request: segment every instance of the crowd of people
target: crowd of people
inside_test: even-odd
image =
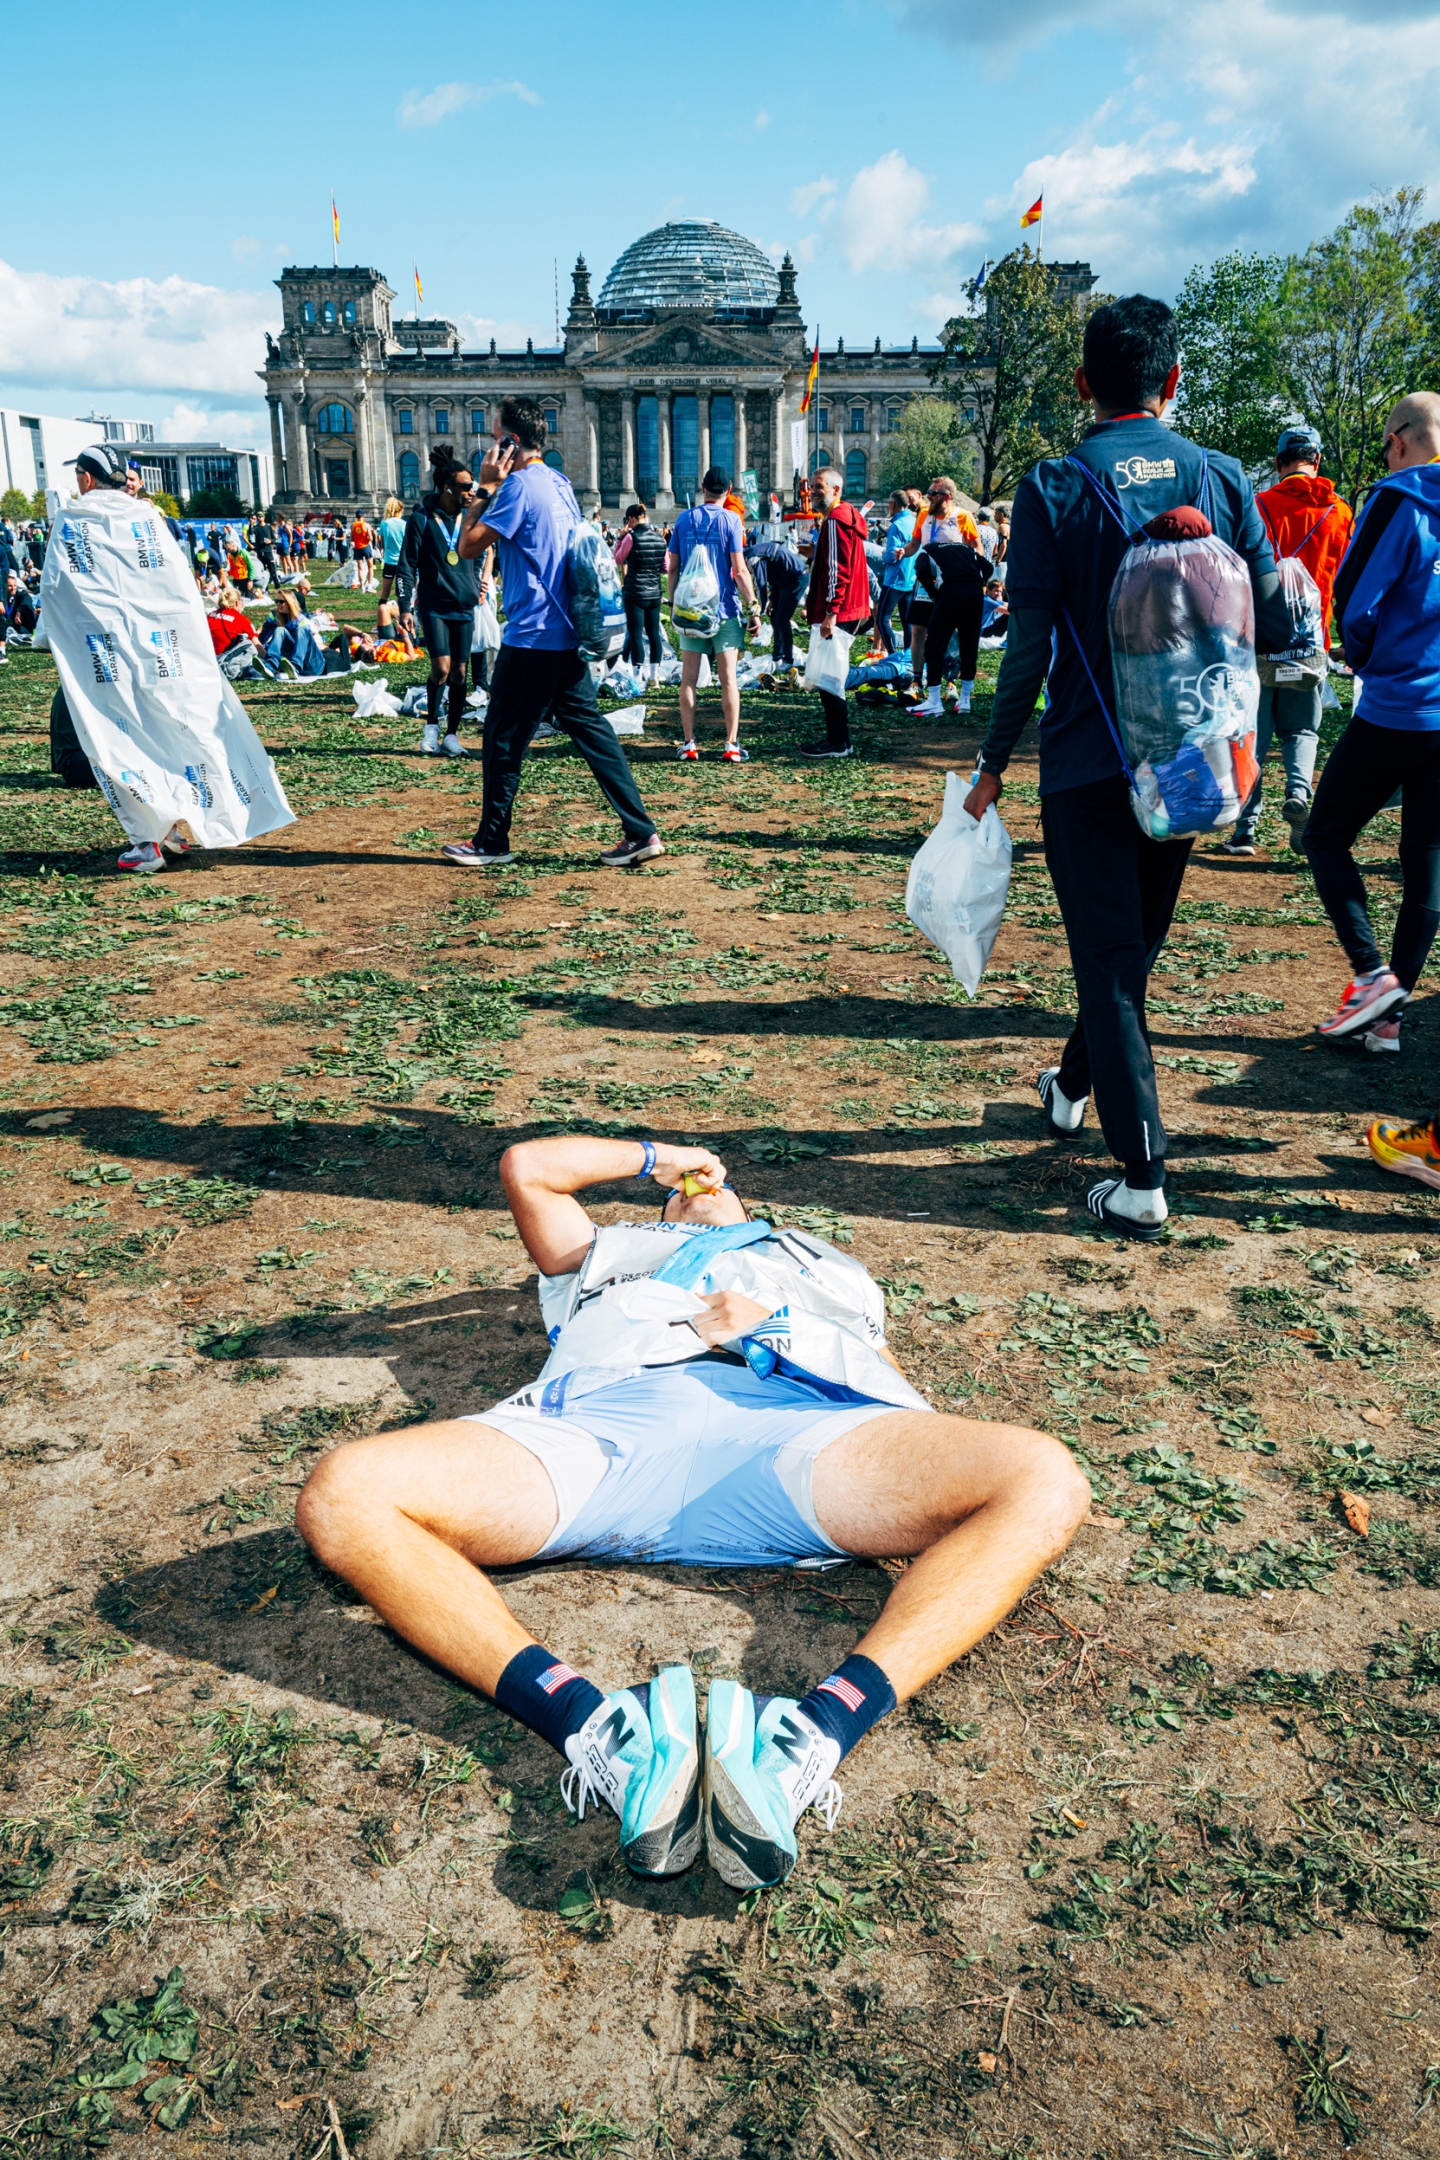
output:
[[[1167,1142],[1146,1020],[1147,985],[1169,932],[1195,839],[1153,833],[1119,732],[1112,589],[1140,542],[1213,546],[1243,588],[1246,635],[1261,678],[1257,731],[1235,747],[1227,857],[1254,854],[1268,748],[1279,746],[1289,849],[1303,853],[1354,974],[1321,1037],[1391,1053],[1440,922],[1440,395],[1401,397],[1384,428],[1386,472],[1355,514],[1322,475],[1323,441],[1304,423],[1280,434],[1271,486],[1165,424],[1181,366],[1175,315],[1162,302],[1134,295],[1090,316],[1075,388],[1094,416],[1070,455],[1037,463],[1009,507],[968,509],[948,475],[891,497],[883,518],[846,499],[839,470],[814,472],[791,530],[750,535],[726,470],[706,471],[697,501],[658,531],[639,501],[608,536],[623,603],[624,651],[594,659],[571,574],[583,514],[567,479],[545,462],[546,415],[528,398],[505,399],[478,469],[437,444],[424,499],[329,534],[379,600],[375,635],[339,627],[327,646],[310,590],[310,529],[263,518],[189,542],[218,657],[313,675],[388,651],[429,658],[424,751],[461,757],[467,712],[483,705],[481,817],[472,839],[442,849],[462,869],[505,868],[524,754],[542,723],[569,735],[618,819],[621,837],[598,858],[621,869],[665,852],[597,691],[621,668],[646,686],[670,666],[665,599],[678,645],[682,760],[698,758],[696,693],[707,676],[719,687],[724,761],[740,762],[740,667],[769,614],[769,679],[795,681],[794,625],[803,614],[824,731],[803,756],[851,757],[851,678],[884,683],[927,722],[943,716],[947,685],[966,716],[985,638],[1004,652],[966,809],[978,822],[1002,797],[1011,758],[1043,695],[1038,783],[1045,852],[1075,978],[1078,1016],[1058,1061],[1037,1079],[1044,1129],[1066,1137],[1094,1110],[1117,1169],[1086,1195],[1091,1214],[1118,1236],[1154,1241],[1165,1227]],[[834,1823],[837,1765],[878,1720],[984,1635],[1073,1535],[1089,1496],[1069,1453],[1045,1436],[938,1414],[905,1382],[884,1340],[884,1298],[860,1262],[811,1235],[750,1220],[715,1153],[660,1142],[568,1136],[512,1147],[500,1168],[517,1229],[538,1269],[550,1356],[538,1381],[484,1413],[347,1444],[324,1459],[304,1489],[298,1521],[311,1546],[408,1640],[542,1735],[564,1760],[566,1801],[613,1808],[626,1862],[640,1874],[673,1875],[705,1850],[724,1880],[743,1890],[782,1880],[796,1859],[795,1823],[812,1804]],[[912,1555],[879,1621],[834,1672],[794,1700],[716,1682],[702,1736],[687,1664],[606,1694],[527,1634],[480,1570],[545,1557],[769,1566]],[[1401,897],[1387,959],[1378,945],[1353,847],[1369,820],[1399,801]],[[1368,1143],[1379,1166],[1440,1190],[1436,1116],[1373,1122]],[[665,1189],[658,1221],[597,1226],[579,1195],[636,1176]],[[1321,719],[1331,665],[1354,675],[1355,706],[1316,784]],[[7,610],[34,587],[36,534],[3,536]],[[131,486],[118,454],[105,445],[79,459],[80,488]],[[243,603],[258,566],[275,594],[268,622],[254,626]],[[71,739],[56,770],[84,786],[84,747]],[[1299,636],[1294,596],[1315,594],[1314,626]]]

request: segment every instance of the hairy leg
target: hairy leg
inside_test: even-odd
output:
[[[1064,1445],[1033,1430],[933,1414],[898,1412],[859,1427],[821,1451],[813,1466],[812,1497],[817,1519],[828,1536],[848,1552],[865,1557],[916,1556],[897,1583],[876,1625],[855,1648],[883,1669],[902,1702],[989,1632],[1044,1569],[1066,1548],[1089,1507],[1089,1487]]]
[[[679,696],[679,711],[684,741],[689,742],[694,739],[696,712],[696,687],[703,655],[692,652],[683,652],[681,656],[682,664],[682,675]]]
[[[737,678],[738,655],[733,648],[727,648],[716,655],[715,670],[720,690],[722,714],[726,743],[733,744],[737,741],[740,716],[740,695]]]
[[[513,1616],[480,1568],[519,1564],[540,1550],[558,1521],[554,1488],[541,1462],[511,1437],[469,1421],[452,1420],[348,1443],[320,1461],[299,1497],[296,1525],[318,1558],[352,1585],[406,1641],[471,1684],[491,1694],[507,1663],[535,1640]]]

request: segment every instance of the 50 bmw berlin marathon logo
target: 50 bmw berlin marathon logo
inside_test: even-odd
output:
[[[1117,478],[1117,487],[1122,489],[1164,479],[1176,479],[1176,465],[1173,458],[1151,459],[1136,455],[1127,459],[1116,461],[1114,467]]]

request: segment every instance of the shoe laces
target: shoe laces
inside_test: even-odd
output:
[[[843,1791],[832,1777],[818,1792],[812,1804],[816,1812],[823,1817],[827,1831],[832,1833],[843,1803]]]
[[[560,1785],[562,1802],[580,1821],[584,1821],[587,1803],[600,1803],[604,1797],[600,1787],[591,1778],[588,1766],[583,1763],[570,1766],[562,1775]]]

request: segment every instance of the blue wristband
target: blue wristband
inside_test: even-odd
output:
[[[638,1173],[639,1179],[647,1179],[651,1177],[654,1170],[656,1158],[656,1149],[653,1143],[646,1141],[639,1143],[642,1145],[644,1160],[641,1168]]]

